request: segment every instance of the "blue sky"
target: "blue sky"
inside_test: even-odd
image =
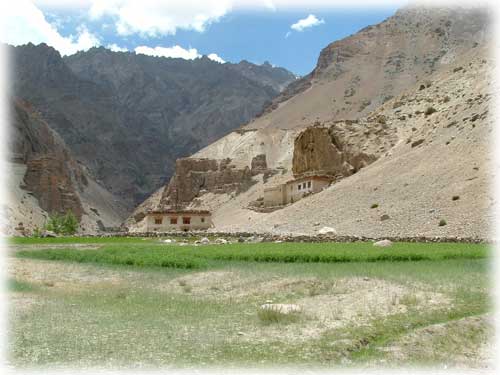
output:
[[[25,0],[16,0],[27,7],[18,11],[26,20],[17,19],[12,32],[14,41],[3,40],[12,44],[21,44],[29,41],[36,43],[43,41],[59,50],[64,55],[87,49],[94,45],[113,46],[133,51],[140,46],[145,53],[173,56],[180,52],[186,58],[193,58],[205,54],[224,61],[238,62],[244,59],[260,64],[266,61],[278,66],[282,66],[299,75],[305,75],[314,68],[321,49],[330,43],[354,33],[362,28],[382,21],[393,14],[399,8],[396,4],[381,6],[342,8],[310,8],[303,6],[289,8],[261,7],[238,7],[229,3],[219,6],[224,2],[203,2],[203,9],[191,2],[184,9],[182,1],[171,2],[156,9],[145,9],[138,4],[133,0],[113,0],[115,5],[103,4],[90,0],[74,7],[55,5],[41,1],[28,4]],[[24,21],[27,29],[19,31]],[[43,15],[46,25],[41,21],[39,12]],[[177,45],[175,52],[170,49]]]

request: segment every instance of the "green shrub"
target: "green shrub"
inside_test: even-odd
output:
[[[439,226],[443,226],[447,225],[447,224],[446,220],[442,219],[439,221]]]
[[[42,230],[37,227],[35,227],[32,234],[32,237],[39,238],[43,237],[42,236],[41,233],[42,235]]]
[[[370,208],[375,209],[373,208],[378,208],[379,207],[378,203],[373,203]]]
[[[78,221],[75,216],[71,211],[67,211],[66,215],[55,214],[51,216],[45,226],[45,230],[52,231],[57,234],[67,235],[71,235],[75,234],[78,228]]]

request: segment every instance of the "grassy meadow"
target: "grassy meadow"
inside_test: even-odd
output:
[[[388,248],[376,248],[370,243],[238,243],[219,245],[168,244],[156,239],[126,238],[57,238],[51,239],[17,238],[11,240],[9,263],[10,329],[10,363],[18,367],[124,367],[147,368],[168,367],[305,365],[323,368],[358,366],[424,366],[479,368],[490,365],[491,313],[490,267],[492,251],[487,245],[439,243],[432,244],[398,243]],[[301,310],[289,315],[259,309],[263,303],[296,304]]]

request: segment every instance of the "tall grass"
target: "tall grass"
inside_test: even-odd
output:
[[[491,252],[487,245],[440,243],[425,244],[417,243],[398,243],[389,248],[374,248],[371,243],[270,243],[248,244],[214,245],[197,247],[193,246],[178,246],[154,244],[146,242],[142,244],[126,244],[104,245],[101,249],[93,250],[58,249],[27,250],[15,252],[18,257],[91,263],[115,264],[148,267],[191,268],[204,268],[221,262],[268,262],[291,263],[335,263],[358,262],[398,262],[431,260],[464,259],[476,259],[489,257]]]

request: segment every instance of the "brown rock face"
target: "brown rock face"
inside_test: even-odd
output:
[[[41,208],[50,213],[65,213],[70,210],[80,221],[83,211],[80,199],[74,188],[71,177],[64,160],[59,159],[57,154],[53,153],[51,154],[41,155],[27,162],[27,171],[24,180],[25,184],[30,187],[39,202]]]
[[[295,176],[310,174],[329,175],[338,178],[350,176],[379,158],[381,154],[391,148],[396,141],[395,130],[384,123],[371,119],[360,121],[341,121],[333,123],[328,123],[323,126],[316,125],[307,128],[299,134],[295,140],[292,169]],[[379,135],[384,135],[385,141],[381,141]]]
[[[251,171],[252,175],[256,175],[261,173],[265,173],[268,169],[266,158],[266,154],[259,154],[254,157],[251,162]]]
[[[225,159],[220,161],[212,159],[181,158],[176,161],[176,172],[169,184],[164,191],[159,204],[164,207],[168,206],[181,207],[191,203],[193,199],[200,195],[208,192],[217,193],[226,193],[242,191],[247,189],[252,183],[252,174],[250,168],[239,169],[230,164],[231,159]]]
[[[41,208],[50,213],[65,213],[71,210],[79,220],[84,212],[76,189],[83,189],[88,183],[84,173],[76,161],[72,159],[62,140],[51,130],[45,122],[41,120],[28,103],[16,100],[14,107],[13,127],[11,137],[11,148],[15,161],[27,164],[27,169],[24,178],[24,183],[27,189],[31,191],[38,200]]]

